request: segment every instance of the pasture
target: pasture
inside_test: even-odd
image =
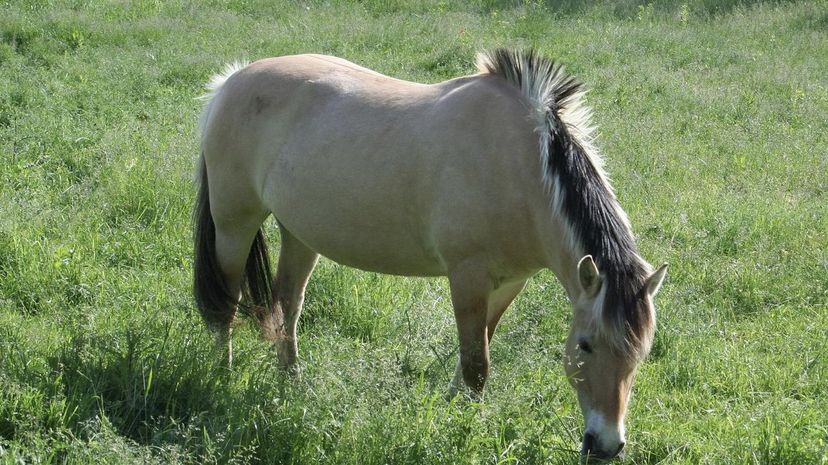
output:
[[[828,464],[828,1],[763,2],[702,0],[641,2],[463,0],[195,1],[0,0],[0,463],[69,463],[576,464],[583,421],[560,361],[571,313],[565,293],[549,271],[535,276],[504,317],[492,346],[492,370],[483,404],[444,399],[456,363],[457,337],[445,279],[404,278],[360,272],[323,259],[311,280],[299,332],[302,375],[297,381],[281,373],[275,356],[250,323],[235,329],[233,372],[221,368],[193,302],[191,220],[198,146],[196,129],[204,83],[229,61],[307,52],[334,54],[391,76],[427,83],[472,73],[475,51],[500,46],[533,47],[558,60],[587,86],[606,166],[646,260],[671,263],[667,279],[657,298],[658,326],[654,348],[637,376],[628,422],[626,464]],[[278,231],[269,223],[271,250],[277,251]]]

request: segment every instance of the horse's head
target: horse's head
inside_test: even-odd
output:
[[[654,336],[655,314],[652,299],[657,292],[666,274],[666,263],[653,273],[647,273],[627,283],[627,277],[607,276],[600,274],[591,256],[586,256],[578,263],[578,285],[581,293],[575,293],[573,322],[566,344],[564,364],[569,381],[576,390],[586,424],[581,453],[596,458],[608,459],[617,456],[625,445],[624,420],[636,369],[649,351]]]

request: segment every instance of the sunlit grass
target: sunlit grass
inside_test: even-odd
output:
[[[227,61],[305,52],[331,53],[398,77],[431,83],[473,71],[474,52],[487,46],[532,46],[557,59],[587,84],[613,184],[632,221],[646,259],[671,264],[668,280],[658,297],[659,327],[652,355],[638,376],[628,424],[628,463],[828,464],[828,200],[828,126],[828,3],[822,1],[757,3],[740,1],[619,2],[440,0],[161,2],[0,1],[0,463],[320,463],[343,464],[426,463],[577,463],[582,420],[560,364],[570,309],[551,273],[538,274],[504,318],[492,348],[493,370],[484,404],[446,401],[443,394],[455,367],[456,339],[446,282],[439,279],[409,279],[363,273],[323,260],[310,283],[301,332],[302,377],[287,379],[251,324],[235,332],[236,364],[231,373],[218,366],[191,299],[190,213],[197,146],[195,129],[203,83]]]

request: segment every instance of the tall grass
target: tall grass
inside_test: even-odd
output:
[[[195,129],[203,83],[227,61],[305,52],[331,53],[398,77],[432,83],[472,71],[475,50],[496,46],[531,46],[557,58],[588,85],[608,169],[648,260],[671,263],[669,279],[658,298],[659,326],[653,353],[638,375],[630,416],[627,463],[828,464],[828,200],[828,125],[828,2],[707,1],[604,2],[484,0],[149,1],[120,2],[28,0],[0,3],[0,463],[319,463],[342,464],[429,463],[577,463],[582,420],[560,366],[562,345],[570,316],[566,298],[550,273],[539,274],[506,315],[492,349],[493,371],[485,404],[445,401],[445,388],[455,366],[456,341],[446,282],[439,279],[408,279],[363,273],[323,260],[310,285],[299,339],[303,371],[299,379],[286,378],[251,324],[236,331],[236,365],[230,373],[216,364],[190,296],[192,175],[197,149]],[[271,224],[267,232],[274,243],[279,237]]]

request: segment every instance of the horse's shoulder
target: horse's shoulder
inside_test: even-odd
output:
[[[530,112],[531,106],[521,91],[497,76],[485,74],[474,74],[453,79],[437,84],[441,91],[443,102],[450,101],[454,104],[462,103],[478,109],[474,111],[497,112],[503,117],[517,121],[525,120]]]

